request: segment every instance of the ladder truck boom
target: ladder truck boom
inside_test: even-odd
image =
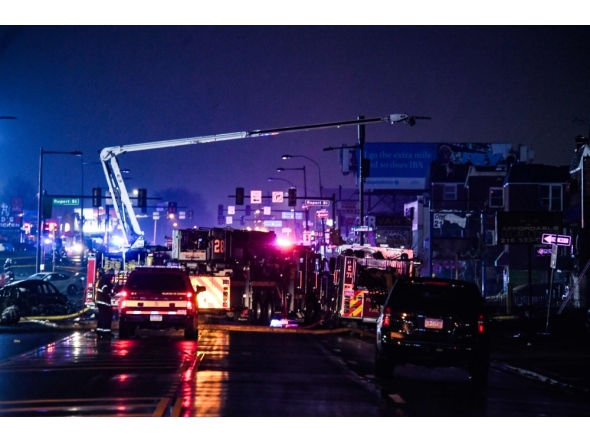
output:
[[[359,125],[384,122],[414,124],[416,119],[428,119],[428,117],[409,116],[405,114],[391,114],[384,117],[368,118],[361,118],[353,120],[268,129],[237,132],[162,141],[116,146],[103,148],[100,152],[100,158],[104,171],[113,205],[118,219],[121,223],[125,234],[126,247],[133,248],[143,248],[145,243],[144,233],[141,229],[119,167],[117,158],[119,155],[132,152],[216,142],[249,138],[271,136],[286,133]]]

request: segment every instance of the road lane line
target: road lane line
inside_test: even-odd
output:
[[[400,395],[396,394],[390,394],[389,396],[395,403],[400,404],[404,404],[406,403]]]

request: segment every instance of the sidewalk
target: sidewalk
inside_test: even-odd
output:
[[[575,324],[566,325],[569,320],[564,318],[547,333],[542,318],[526,325],[520,319],[494,319],[491,326],[492,336],[491,350],[492,366],[507,371],[547,383],[590,395],[590,334],[571,327]]]

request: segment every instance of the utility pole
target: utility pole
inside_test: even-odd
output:
[[[364,166],[364,155],[365,133],[365,125],[361,123],[358,127],[358,146],[360,151],[359,172],[358,176],[359,184],[359,219],[360,217],[359,224],[360,226],[364,225]],[[364,245],[364,235],[363,231],[359,231],[359,239],[360,245]],[[365,116],[358,116],[358,120],[363,120]]]

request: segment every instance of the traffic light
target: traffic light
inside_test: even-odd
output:
[[[191,220],[193,219],[193,214],[194,216],[193,210],[189,210],[188,213],[188,219]]]
[[[43,200],[43,219],[48,219],[52,217],[52,211],[53,199],[51,198],[45,197]]]
[[[250,205],[246,205],[245,210],[245,214],[246,216],[250,216],[251,212],[251,207]]]
[[[167,211],[168,215],[175,214],[177,213],[177,203],[175,202],[168,202],[168,209]]]
[[[297,197],[296,188],[290,188],[288,191],[288,206],[296,206],[297,202]]]
[[[142,213],[146,213],[147,209],[147,190],[145,189],[138,189],[138,196],[137,194],[138,202],[138,206],[142,209]]]
[[[101,206],[102,204],[101,199],[102,201],[102,192],[101,188],[93,188],[92,195],[92,203],[93,207],[97,208]]]
[[[47,221],[44,223],[44,227],[43,231],[49,234],[54,234],[54,236],[57,232],[57,223],[53,222],[47,222]]]
[[[240,225],[244,226],[245,224],[245,216],[241,216],[240,219]]]
[[[239,187],[235,189],[237,190],[236,191],[235,195],[236,199],[236,205],[243,205],[244,203],[244,189],[243,187]]]

